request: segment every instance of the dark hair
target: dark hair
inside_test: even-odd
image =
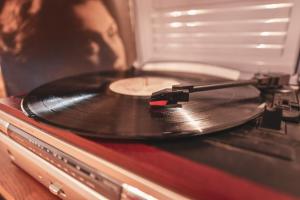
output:
[[[84,1],[85,0],[62,0],[40,1],[39,9],[34,12],[36,13],[30,13],[30,9],[32,8],[33,0],[29,1],[16,1],[15,7],[16,6],[20,7],[15,9],[20,12],[11,13],[16,18],[11,21],[2,21],[2,24],[9,23],[17,23],[15,29],[8,32],[2,31],[2,37],[5,47],[3,50],[11,53],[15,53],[17,59],[23,60],[40,59],[51,59],[51,61],[56,60],[63,59],[63,62],[74,60],[79,64],[81,61],[87,62],[92,50],[90,46],[91,41],[95,42],[102,48],[99,56],[101,61],[98,65],[112,65],[116,58],[113,52],[103,39],[100,33],[84,29],[84,25],[72,10],[73,6]]]
[[[73,7],[78,4],[90,0],[10,0],[4,2],[2,6],[0,34],[0,47],[2,68],[6,81],[9,93],[13,94],[27,91],[41,84],[58,78],[81,73],[105,69],[112,69],[117,56],[103,38],[101,33],[84,27],[83,21],[74,12]],[[100,51],[97,51],[98,62],[94,62],[90,59],[93,52],[93,45],[99,47]],[[29,82],[28,87],[20,81]]]

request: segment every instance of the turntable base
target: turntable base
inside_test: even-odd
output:
[[[10,98],[0,100],[0,109],[1,113],[8,113],[22,121],[45,131],[52,137],[58,138],[62,141],[66,141],[70,144],[84,150],[120,167],[134,173],[140,177],[157,183],[178,193],[192,197],[197,197],[201,196],[208,199],[295,199],[294,195],[286,193],[241,176],[235,175],[204,163],[194,161],[191,159],[187,159],[182,155],[172,153],[165,147],[156,146],[145,143],[122,143],[99,140],[90,140],[60,129],[37,122],[25,116],[20,109],[20,98]],[[272,154],[277,152],[268,152]],[[198,187],[201,184],[201,188]]]

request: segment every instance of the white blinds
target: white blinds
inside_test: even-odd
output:
[[[247,72],[270,71],[294,72],[299,50],[300,26],[300,0],[294,0],[192,0],[136,0],[136,19],[138,42],[139,47],[138,52],[141,63],[151,62],[174,61],[189,61],[202,63],[215,64]]]

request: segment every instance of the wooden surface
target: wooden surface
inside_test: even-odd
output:
[[[39,199],[46,200],[59,199],[53,195],[42,185],[36,181],[22,170],[11,162],[7,155],[7,154],[3,148],[0,148],[0,186],[0,192],[3,197],[8,200],[12,199],[19,200],[35,200]]]
[[[1,98],[6,97],[6,92],[5,85],[1,69],[1,65],[0,67],[0,96]]]

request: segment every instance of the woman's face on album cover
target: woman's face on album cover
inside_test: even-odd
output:
[[[103,39],[108,46],[112,49],[115,54],[117,58],[113,66],[118,69],[124,69],[126,61],[125,58],[125,53],[123,45],[121,39],[119,35],[117,24],[101,1],[93,0],[89,0],[84,2],[73,7],[76,15],[82,22],[84,29],[93,31],[98,33],[102,35]],[[90,57],[96,61],[97,61],[97,57],[94,55],[99,51],[101,51],[101,47],[95,42],[91,42],[91,45],[95,54]]]
[[[111,66],[116,69],[124,69],[126,65],[126,61],[124,47],[120,37],[116,23],[106,8],[100,0],[53,0],[49,1],[45,0],[31,0],[27,1],[17,0],[7,0],[2,5],[2,9],[0,13],[0,51],[14,55],[23,63],[29,60],[44,59],[47,63],[47,60],[58,60],[56,63],[64,62],[81,63],[102,67]]]

